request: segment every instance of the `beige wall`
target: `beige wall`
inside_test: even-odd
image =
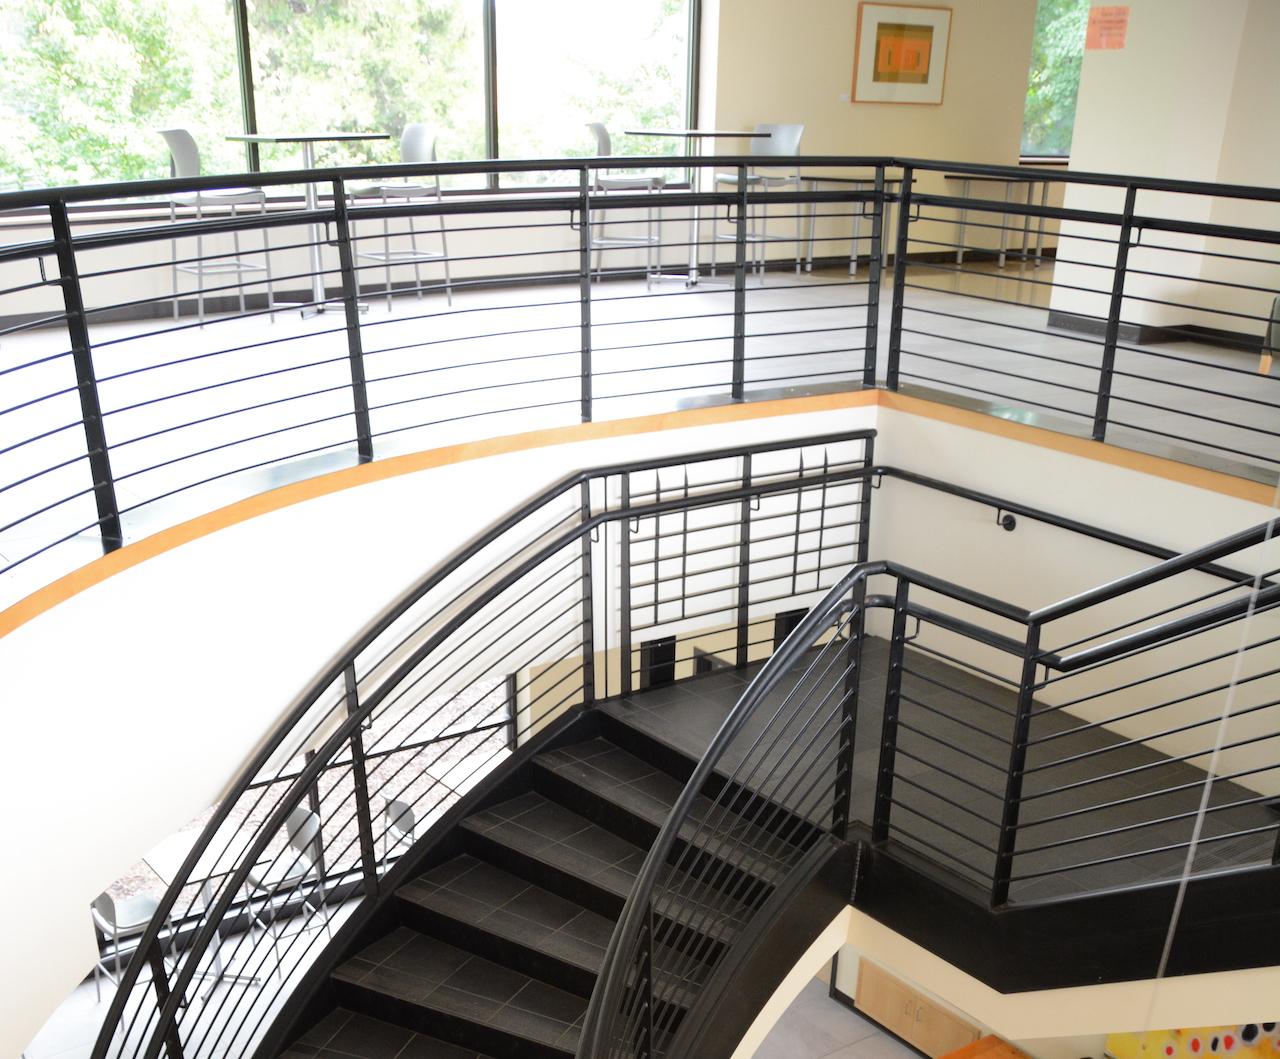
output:
[[[1077,170],[1276,187],[1280,182],[1280,80],[1274,76],[1274,50],[1280,42],[1280,4],[1268,0],[1131,0],[1128,32],[1124,49],[1085,51],[1071,153],[1072,168]],[[1166,233],[1145,240],[1180,247],[1181,253],[1138,248],[1130,254],[1130,267],[1166,275],[1129,277],[1125,290],[1132,296],[1182,303],[1177,307],[1130,299],[1123,308],[1124,320],[1149,324],[1195,324],[1216,329],[1262,334],[1261,321],[1247,319],[1267,312],[1270,294],[1203,283],[1202,278],[1280,289],[1280,268],[1202,255],[1203,250],[1278,259],[1277,248]],[[1280,225],[1280,209],[1246,201],[1147,192],[1138,196],[1137,211],[1197,221],[1275,228]],[[1121,188],[1071,187],[1065,205],[1074,208],[1118,211],[1124,202]],[[1055,310],[1100,316],[1106,313],[1108,297],[1058,288],[1051,303]],[[1078,238],[1065,241],[1060,257],[1109,265],[1114,259],[1114,248]],[[1109,288],[1109,277],[1097,269],[1061,264],[1055,278],[1061,284]],[[1064,224],[1064,235],[1115,237],[1115,229]]]
[[[887,155],[1017,165],[1034,24],[1035,0],[954,0],[943,103],[938,106],[850,102],[858,5],[854,0],[804,0],[801,4],[761,0],[715,0],[704,23],[703,86],[699,118],[700,128],[749,129],[756,123],[802,122],[806,127],[800,150],[805,154]],[[950,211],[932,211],[945,218],[944,224],[915,226],[912,234],[925,239],[951,240],[953,232]],[[932,173],[921,175],[916,186],[919,191],[960,193],[957,184]],[[995,245],[996,234],[969,229],[970,245]],[[745,143],[729,140],[724,153],[745,151]],[[975,186],[975,194],[985,197],[988,193]]]

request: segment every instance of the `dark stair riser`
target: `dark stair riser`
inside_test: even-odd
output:
[[[358,1012],[469,1048],[492,1055],[496,1059],[562,1059],[574,1055],[573,1050],[564,1050],[525,1038],[514,1036],[500,1029],[453,1014],[426,1007],[339,979],[334,982],[337,1000],[341,1005]]]
[[[557,771],[540,766],[535,762],[533,774],[535,789],[587,819],[642,848],[649,848],[658,835],[659,827],[628,809],[581,786]],[[696,877],[715,879],[715,886],[743,904],[756,908],[767,898],[777,873],[771,871],[767,879],[718,855],[720,846],[729,846],[713,834],[704,848],[702,842],[695,847],[683,839],[677,839],[667,862]]]
[[[429,934],[495,962],[518,970],[528,975],[551,983],[585,998],[589,998],[597,977],[597,972],[486,929],[482,925],[466,922],[409,900],[397,899],[400,921],[418,931]]]

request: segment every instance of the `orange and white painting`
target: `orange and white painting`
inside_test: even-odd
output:
[[[852,99],[854,103],[878,102],[940,104],[942,100],[952,12],[950,8],[864,2],[859,4]]]

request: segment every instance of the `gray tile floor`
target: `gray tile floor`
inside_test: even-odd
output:
[[[825,983],[816,978],[805,986],[783,1014],[754,1054],[755,1059],[918,1059],[918,1053],[860,1015],[830,997]]]

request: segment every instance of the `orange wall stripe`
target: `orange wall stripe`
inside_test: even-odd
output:
[[[1230,475],[1119,447],[916,397],[887,391],[879,391],[879,406],[963,427],[1157,477],[1269,507],[1275,503],[1275,487]]]
[[[736,422],[775,416],[820,412],[875,405],[878,391],[868,390],[700,408],[618,420],[580,424],[480,440],[377,460],[283,486],[245,499],[158,532],[101,557],[47,585],[0,612],[0,638],[75,595],[149,559],[236,524],[322,496],[379,481],[445,465],[548,446],[668,430]]]
[[[1152,475],[1266,506],[1273,504],[1274,490],[1269,486],[1228,475],[916,397],[880,390],[865,390],[737,404],[730,404],[610,421],[579,424],[464,443],[378,460],[294,483],[250,497],[156,533],[97,559],[32,593],[0,613],[0,638],[77,594],[151,558],[228,527],[309,500],[374,482],[460,462],[554,445],[765,418],[871,406],[879,406]]]

